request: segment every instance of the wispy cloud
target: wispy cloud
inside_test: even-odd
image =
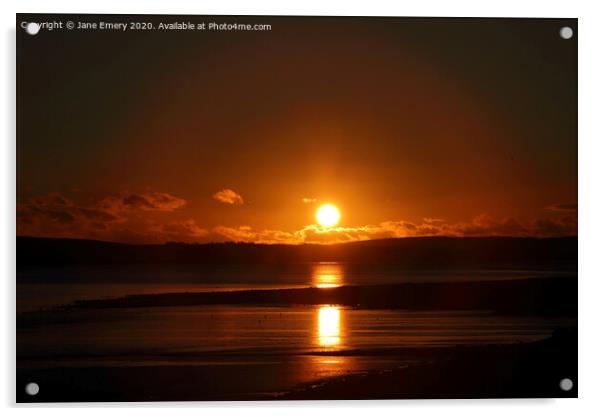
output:
[[[305,198],[305,197],[300,200],[305,204],[315,204],[321,201],[316,198]]]
[[[222,189],[214,194],[213,197],[216,201],[227,204],[236,205],[241,205],[245,203],[241,195],[231,189]]]
[[[547,210],[556,211],[577,211],[578,207],[577,201],[573,203],[557,203],[546,207]]]
[[[438,219],[426,219],[421,222],[399,221],[388,221],[375,225],[369,225],[353,227],[322,227],[318,225],[308,225],[299,230],[289,232],[267,229],[257,230],[248,226],[234,227],[215,227],[212,232],[228,240],[243,242],[251,242],[271,244],[280,243],[292,244],[313,243],[338,243],[367,240],[372,239],[435,236],[472,237],[482,236],[543,237],[552,237],[572,235],[577,235],[577,219],[570,216],[552,219],[536,219],[525,222],[520,222],[512,218],[496,219],[487,215],[480,215],[467,222],[454,223],[450,224]]]

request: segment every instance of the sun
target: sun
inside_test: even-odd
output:
[[[330,227],[336,225],[339,221],[340,217],[340,213],[338,208],[334,205],[330,204],[324,204],[319,207],[316,212],[316,219],[319,224],[326,227]]]

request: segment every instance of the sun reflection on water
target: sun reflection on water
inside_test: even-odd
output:
[[[342,286],[344,276],[343,267],[338,263],[319,263],[312,266],[312,285],[319,288],[330,288]]]
[[[320,346],[331,347],[339,345],[341,341],[341,312],[339,307],[331,306],[321,306],[318,311],[318,342]]]

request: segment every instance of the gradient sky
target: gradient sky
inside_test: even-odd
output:
[[[458,19],[215,17],[147,17],[146,21],[243,22],[272,24],[271,32],[105,32],[45,31],[33,37],[18,31],[18,177],[17,234],[22,235],[87,238],[129,242],[187,241],[324,242],[422,235],[492,235],[541,236],[576,235],[577,227],[577,39],[562,40],[557,32],[563,26],[578,27],[575,19]],[[342,214],[340,226],[327,230],[315,225],[314,212],[322,201],[337,204]],[[84,20],[122,21],[127,18],[91,16]],[[51,20],[47,18],[20,15],[22,21]]]

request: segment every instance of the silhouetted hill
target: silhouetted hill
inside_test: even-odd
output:
[[[577,270],[577,237],[538,239],[534,238],[486,237],[464,238],[432,237],[385,239],[329,245],[272,245],[241,243],[190,244],[174,243],[147,245],[136,245],[88,240],[17,237],[17,266],[129,265],[240,264],[278,264],[326,261],[372,264],[390,264],[404,268],[423,269],[456,268],[557,268]]]

